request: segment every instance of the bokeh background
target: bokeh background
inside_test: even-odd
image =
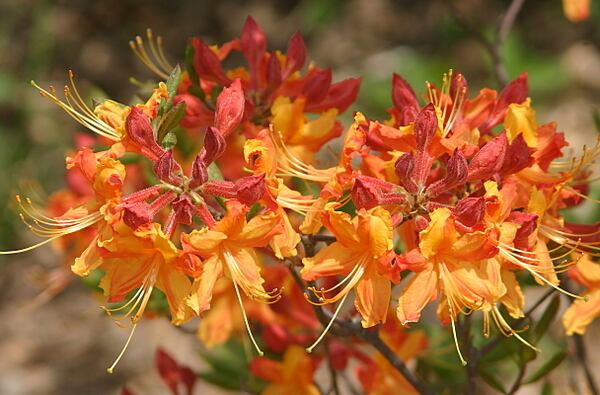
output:
[[[164,37],[166,54],[174,62],[181,61],[188,37],[201,35],[210,43],[222,42],[237,36],[247,15],[253,15],[268,35],[270,49],[285,48],[288,37],[297,29],[304,35],[311,59],[323,66],[333,66],[335,79],[360,75],[365,76],[355,110],[362,110],[370,117],[383,116],[390,103],[390,82],[393,71],[401,74],[421,93],[426,79],[436,83],[448,68],[459,70],[467,76],[472,92],[484,86],[495,86],[490,58],[477,41],[456,23],[445,1],[339,0],[276,0],[94,1],[0,0],[0,250],[26,245],[33,240],[19,221],[10,199],[21,188],[52,192],[63,185],[64,157],[79,126],[28,84],[31,79],[60,88],[66,80],[68,68],[75,71],[81,88],[92,97],[109,96],[124,103],[132,100],[137,89],[128,79],[148,80],[153,77],[131,53],[127,42],[150,27]],[[162,394],[164,389],[152,369],[155,346],[162,346],[194,368],[199,364],[194,336],[181,333],[161,320],[144,322],[116,373],[110,376],[104,371],[121,348],[127,334],[105,317],[85,286],[74,280],[50,302],[32,309],[31,303],[42,290],[51,272],[63,260],[50,246],[25,255],[0,258],[0,394],[13,395],[60,394],[116,394],[126,381],[140,394]],[[592,0],[592,15],[587,21],[573,25],[563,16],[561,0],[527,1],[501,51],[511,78],[529,70],[531,94],[541,123],[555,120],[575,147],[594,142],[597,134],[593,113],[600,110],[600,2]],[[494,24],[510,2],[499,0],[465,0],[457,2],[464,16],[486,35],[492,34]],[[568,388],[569,371],[558,369],[552,379]],[[592,222],[599,214],[586,206],[574,214]],[[600,335],[598,325],[590,327],[587,339]],[[591,352],[592,366],[600,366],[598,353]],[[199,383],[198,393],[209,394],[207,385]],[[525,387],[522,394],[540,392]]]

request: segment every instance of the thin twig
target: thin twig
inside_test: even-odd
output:
[[[521,386],[525,375],[526,369],[527,364],[525,363],[520,367],[518,375],[510,390],[509,390],[507,394],[510,395],[514,395],[516,392]]]

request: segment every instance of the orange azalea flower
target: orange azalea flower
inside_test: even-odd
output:
[[[456,334],[454,322],[456,316],[465,309],[489,312],[496,318],[500,315],[495,304],[507,292],[501,278],[501,266],[497,260],[491,259],[497,252],[493,240],[493,231],[478,231],[462,234],[458,232],[450,210],[446,208],[438,208],[430,214],[431,220],[427,228],[420,232],[419,252],[414,250],[407,255],[409,266],[416,273],[402,293],[398,302],[397,315],[402,325],[419,321],[422,309],[441,293],[443,297],[438,310],[441,320],[446,321],[449,317],[455,338]],[[462,357],[457,345],[458,352],[462,362],[466,363]]]
[[[319,303],[325,304],[341,301],[334,314],[333,322],[350,291],[356,287],[355,305],[362,318],[362,326],[366,328],[385,322],[389,305],[391,292],[391,281],[382,273],[380,260],[385,260],[387,253],[393,248],[391,215],[384,209],[378,207],[368,211],[361,209],[353,219],[346,213],[335,211],[336,203],[329,203],[321,217],[325,225],[334,235],[337,241],[322,249],[313,257],[303,259],[302,277],[309,282],[323,277],[345,275],[344,279],[329,289],[310,289],[319,297]],[[321,336],[308,350],[312,350],[328,330],[329,325]],[[333,297],[325,295],[342,287]]]
[[[591,0],[562,0],[563,11],[567,19],[572,22],[580,22],[585,20],[589,17],[590,11],[590,6]]]
[[[67,158],[67,169],[75,168],[82,173],[86,181],[91,187],[95,196],[86,203],[69,209],[61,215],[53,217],[47,215],[28,198],[24,199],[17,195],[17,201],[22,211],[21,218],[33,233],[46,239],[36,244],[22,249],[9,251],[0,251],[0,255],[15,254],[29,251],[65,236],[90,227],[95,224],[114,222],[118,215],[118,206],[121,202],[121,190],[125,176],[125,166],[114,159],[114,151],[95,153],[87,148],[78,151],[75,156]]]
[[[281,362],[272,360],[264,357],[258,357],[253,360],[250,366],[252,373],[258,377],[271,383],[260,393],[263,395],[278,395],[282,394],[299,395],[317,395],[321,393],[315,385],[313,379],[314,374],[317,367],[317,360],[308,356],[301,347],[293,345],[287,349]]]
[[[191,293],[186,302],[195,313],[200,314],[210,308],[215,284],[220,277],[225,275],[232,280],[249,334],[258,352],[262,354],[250,330],[239,289],[240,287],[249,298],[271,303],[279,300],[279,289],[268,292],[263,287],[264,280],[260,273],[259,259],[254,248],[266,246],[272,237],[282,231],[282,225],[277,215],[273,212],[256,216],[249,221],[245,220],[248,208],[234,200],[228,200],[227,205],[227,214],[212,228],[205,228],[181,235],[185,253],[201,256],[205,260],[202,266],[201,274],[195,279]]]
[[[593,261],[589,255],[585,255],[569,272],[569,277],[581,284],[588,290],[582,294],[586,298],[575,300],[571,306],[566,310],[562,318],[562,322],[567,335],[571,335],[576,334],[583,335],[588,325],[595,319],[600,316],[600,264]]]

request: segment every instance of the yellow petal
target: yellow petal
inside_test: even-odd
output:
[[[504,305],[511,316],[516,319],[524,316],[523,309],[525,301],[524,295],[514,273],[508,270],[502,270],[502,280],[506,287],[507,291],[501,299],[502,304]]]
[[[273,236],[269,244],[273,250],[276,257],[280,259],[297,255],[296,245],[302,240],[291,224],[287,215],[283,209],[280,209],[279,214],[283,229],[283,233]]]
[[[358,283],[356,289],[356,295],[355,304],[356,308],[362,317],[361,323],[364,329],[385,322],[390,303],[391,291],[391,284],[389,280],[383,276],[378,275],[375,271],[371,269],[372,275],[365,275]]]
[[[422,255],[427,259],[450,250],[456,239],[456,232],[450,220],[451,211],[446,208],[440,208],[435,210],[430,214],[431,220],[427,228],[420,232],[420,240],[419,247]]]
[[[537,133],[537,123],[535,114],[535,110],[531,108],[529,98],[522,104],[513,103],[509,105],[504,121],[504,126],[511,141],[519,134],[523,132],[523,137],[529,147],[536,148],[538,144]]]
[[[227,239],[227,235],[221,232],[209,229],[205,227],[199,230],[194,230],[188,235],[183,235],[182,237],[200,256],[207,258],[213,256],[222,242]]]
[[[384,209],[379,207],[372,210],[368,213],[364,210],[360,210],[357,215],[358,221],[357,231],[361,244],[364,248],[368,248],[370,253],[374,258],[378,258],[386,254],[393,246],[392,234],[393,230],[391,222],[391,215]]]
[[[330,203],[325,206],[325,212],[322,217],[323,224],[330,230],[339,242],[348,247],[355,246],[359,241],[359,239],[353,224],[352,219],[349,214],[341,211],[335,211],[335,208],[339,205],[336,203]]]
[[[249,247],[262,247],[268,244],[274,235],[283,232],[283,224],[280,217],[277,212],[270,212],[266,214],[255,216],[246,224],[238,235],[230,236],[230,239],[235,242],[235,245]]]
[[[169,264],[163,264],[160,269],[156,285],[165,295],[169,306],[173,325],[178,325],[186,321],[192,317],[192,311],[185,302],[186,297],[190,294],[191,288],[191,282],[186,275],[173,269]]]

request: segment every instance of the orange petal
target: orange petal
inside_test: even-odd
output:
[[[223,272],[223,264],[220,256],[212,256],[204,262],[203,272],[201,276],[193,282],[191,293],[186,299],[187,304],[197,315],[209,309],[212,298],[213,289],[216,282]]]
[[[378,258],[386,254],[393,246],[392,234],[393,230],[391,219],[391,215],[383,208],[377,207],[367,213],[364,209],[358,212],[358,221],[357,232],[363,249],[368,248],[374,258]]]
[[[421,312],[427,304],[437,297],[438,289],[437,291],[438,282],[437,273],[432,270],[425,270],[414,274],[413,278],[403,291],[398,301],[397,316],[402,325],[413,322],[418,322],[421,316]]]
[[[335,242],[330,245],[320,250],[314,257],[306,258],[302,260],[304,266],[301,271],[302,276],[305,280],[312,281],[319,278],[349,273],[360,258],[356,253],[356,251],[348,248],[339,242]]]
[[[349,214],[341,211],[335,211],[335,208],[339,205],[336,203],[330,203],[325,206],[325,211],[322,216],[322,221],[325,227],[330,230],[339,242],[344,245],[350,247],[359,242],[359,239]]]
[[[280,209],[279,214],[283,232],[272,237],[270,245],[277,258],[282,259],[297,255],[296,247],[301,240],[300,237],[291,224],[287,215],[283,209]]]
[[[501,299],[502,304],[505,306],[509,314],[514,318],[520,318],[524,316],[524,314],[522,310],[525,302],[524,295],[513,271],[506,270],[502,270],[502,280],[506,287],[507,291],[505,295]]]
[[[269,212],[267,214],[256,216],[247,223],[239,234],[230,238],[237,246],[254,247],[262,247],[266,245],[270,242],[274,235],[281,233],[283,230],[283,224],[279,215],[275,212]]]
[[[160,269],[156,285],[159,289],[165,293],[171,314],[171,320],[173,324],[178,325],[186,321],[192,317],[193,313],[189,307],[185,302],[185,298],[189,295],[191,288],[191,282],[186,275],[173,269],[169,264],[163,264]]]
[[[213,256],[222,242],[227,239],[227,235],[221,232],[215,230],[211,230],[207,228],[201,228],[203,229],[193,231],[188,235],[182,234],[182,244],[187,245],[200,255],[206,258]]]
[[[390,303],[391,291],[391,284],[388,279],[373,272],[372,275],[365,275],[358,283],[356,289],[356,296],[355,305],[362,317],[361,323],[364,329],[385,322]]]

